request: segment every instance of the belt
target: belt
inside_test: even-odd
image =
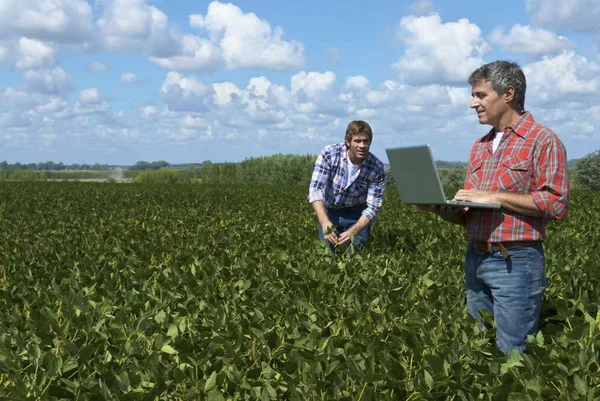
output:
[[[539,245],[542,241],[511,241],[491,243],[484,242],[478,241],[471,241],[471,245],[477,254],[490,254],[496,252],[501,252],[503,258],[507,259],[509,255],[508,250],[509,249],[524,247],[531,247]]]

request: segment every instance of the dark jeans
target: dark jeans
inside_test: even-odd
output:
[[[360,205],[358,206],[345,208],[341,209],[325,208],[328,218],[336,227],[338,234],[340,234],[346,231],[360,219],[362,212],[366,207],[366,205]],[[353,242],[354,246],[360,249],[364,247],[362,243],[370,237],[371,224],[369,224],[355,236]],[[318,224],[318,234],[321,239],[325,240],[321,224]],[[331,250],[334,251],[336,247],[332,244],[329,244]]]

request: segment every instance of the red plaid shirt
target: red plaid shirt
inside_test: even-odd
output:
[[[505,128],[503,136],[495,153],[492,152],[492,142],[495,134],[493,129],[475,143],[471,151],[465,183],[465,189],[470,189],[531,194],[537,207],[544,213],[543,217],[531,217],[504,209],[494,210],[472,209],[466,215],[466,227],[470,240],[489,242],[528,241],[542,240],[546,239],[545,226],[548,221],[564,219],[568,212],[569,183],[566,150],[559,138],[553,131],[535,122],[531,114],[527,111],[518,121],[511,126]]]

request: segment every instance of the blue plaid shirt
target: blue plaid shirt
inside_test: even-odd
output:
[[[386,172],[384,164],[375,156],[369,152],[362,164],[360,172],[356,178],[348,187],[344,189],[348,174],[346,162],[347,156],[347,148],[343,142],[325,147],[317,158],[309,189],[309,202],[312,203],[320,200],[324,202],[325,207],[336,209],[360,205],[366,202],[367,207],[361,214],[372,221],[378,214],[382,205],[386,181]]]

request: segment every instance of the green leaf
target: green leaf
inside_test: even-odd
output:
[[[433,386],[433,379],[431,375],[428,371],[427,372],[425,369],[424,374],[425,383],[430,390]]]
[[[216,388],[217,376],[217,372],[215,371],[213,371],[211,375],[206,382],[204,387],[204,391],[207,392],[208,392]]]
[[[166,344],[161,347],[161,351],[166,353],[169,354],[175,354],[178,352],[173,347],[167,344]]]
[[[167,332],[167,336],[172,337],[170,338],[174,339],[178,336],[179,332],[178,333],[178,328],[175,324],[171,324]]]
[[[162,324],[166,319],[166,314],[164,311],[160,311],[159,313],[155,315],[154,319],[157,323]]]
[[[431,368],[434,374],[438,374],[442,373],[443,367],[443,361],[441,357],[437,355],[428,355],[424,357],[424,358]]]
[[[222,394],[215,389],[213,390],[211,390],[208,394],[208,401],[225,401],[225,399]]]
[[[583,380],[576,374],[574,376],[574,383],[576,391],[581,395],[584,396],[587,394],[588,388],[587,383]]]

